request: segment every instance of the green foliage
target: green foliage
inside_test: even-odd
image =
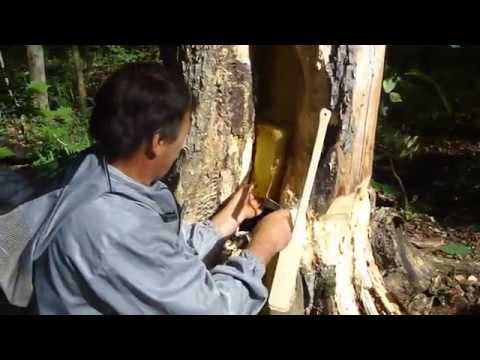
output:
[[[28,96],[32,96],[38,94],[45,94],[47,93],[50,86],[45,83],[46,82],[38,81],[33,81],[29,83],[28,84],[26,88]]]
[[[96,60],[97,64],[112,65],[116,66],[134,62],[157,61],[159,60],[159,48],[150,46],[130,46],[108,45],[102,48]]]
[[[441,247],[441,251],[442,251],[447,254],[457,256],[464,256],[469,254],[472,250],[471,248],[465,245],[458,243],[447,243]]]
[[[391,92],[390,94],[389,92],[389,97],[391,102],[394,103],[399,103],[403,101],[401,95],[399,93],[395,92]]]
[[[417,213],[415,209],[412,207],[408,205],[405,206],[405,207],[400,210],[400,213],[405,220],[406,221],[408,222],[413,220],[417,217]]]
[[[0,85],[0,115],[2,119],[0,134],[7,140],[7,144],[18,144],[27,149],[29,159],[34,167],[47,172],[53,171],[70,155],[91,145],[87,129],[87,118],[77,112],[76,89],[76,76],[71,53],[71,46],[44,46],[47,78],[47,83],[38,81],[30,82],[28,68],[25,58],[25,46],[1,47],[7,64],[8,78],[19,106],[16,107],[4,86]],[[103,81],[121,65],[133,62],[160,61],[159,46],[131,46],[110,45],[106,46],[79,46],[83,62],[83,69],[87,90],[87,99],[92,106],[92,98]],[[34,106],[33,96],[48,93],[50,109],[40,109]],[[11,156],[8,148],[0,148],[0,158]],[[7,127],[14,130],[7,134]]]
[[[116,58],[116,62],[120,64],[132,63],[144,60],[145,54],[141,50],[137,49],[128,49],[124,47],[115,45],[110,45],[112,46],[107,46]]]
[[[72,122],[74,119],[74,112],[72,108],[64,106],[62,106],[54,110],[46,109],[42,109],[41,114],[42,118],[48,121],[57,120],[61,121],[62,122]]]
[[[401,79],[400,77],[395,74],[394,74],[389,77],[385,78],[383,82],[383,91],[387,94],[389,95],[389,101],[393,103],[397,103],[402,102],[402,98],[400,94],[397,92],[393,92]]]
[[[392,92],[395,88],[398,82],[399,78],[397,77],[388,77],[390,78],[385,78],[383,82],[383,88],[384,92],[388,94]]]
[[[6,147],[0,147],[0,159],[8,158],[16,155],[15,154],[11,149],[10,149]]]
[[[411,159],[418,150],[420,145],[418,136],[413,136],[403,133],[399,130],[392,127],[386,124],[379,124],[379,142],[376,155],[376,160],[380,160],[384,158],[399,159],[407,158]]]
[[[477,139],[480,126],[480,109],[477,102],[480,91],[480,81],[478,64],[480,60],[480,47],[476,46],[445,45],[443,46],[397,46],[387,47],[387,51],[375,151],[375,176],[388,180],[388,184],[374,184],[374,188],[380,193],[385,194],[382,198],[391,201],[394,195],[397,199],[403,195],[404,202],[399,210],[406,220],[414,218],[416,213],[434,213],[441,217],[444,210],[437,207],[444,202],[453,209],[462,202],[475,202],[478,197],[480,169],[475,168],[476,162],[469,144]],[[431,189],[427,180],[418,177],[423,176],[409,169],[418,169],[417,164],[424,159],[430,159],[439,164],[438,182],[433,179]],[[417,192],[423,200],[416,202],[406,191]],[[452,159],[448,164],[448,170],[440,168],[448,156]],[[472,227],[480,232],[480,224]],[[394,189],[402,190],[400,196]],[[426,146],[421,148],[421,142],[425,142]]]
[[[385,183],[381,183],[373,180],[371,181],[372,186],[375,190],[376,191],[386,195],[397,196],[401,195],[401,192],[395,187],[391,185]]]
[[[57,166],[70,155],[78,152],[88,147],[91,143],[88,135],[86,120],[76,116],[71,108],[65,107],[61,107],[55,110],[48,110],[41,112],[41,116],[30,122],[31,127],[29,139],[30,140],[29,147],[31,149],[32,161],[34,167],[40,167],[51,163],[53,168]]]
[[[26,116],[20,121],[9,121],[4,124],[14,131],[12,136],[6,138],[8,143],[17,143],[27,150],[27,157],[32,167],[48,175],[52,173],[63,165],[69,156],[82,150],[90,146],[91,143],[88,135],[86,119],[79,115],[71,107],[60,107],[56,109],[35,109]],[[3,153],[0,147],[0,159]],[[10,153],[5,151],[5,157]]]

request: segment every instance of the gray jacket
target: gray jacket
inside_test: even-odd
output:
[[[11,303],[25,307],[33,291],[32,278],[35,290],[36,305],[40,314],[257,314],[265,302],[268,293],[261,280],[265,271],[263,264],[246,250],[240,256],[232,257],[224,264],[209,267],[206,256],[216,253],[224,240],[210,221],[189,225],[181,222],[178,206],[172,194],[161,181],[150,187],[137,183],[118,170],[104,163],[94,152],[87,152],[61,184],[42,196],[24,203],[8,214],[0,218],[0,228],[6,226],[11,230],[0,231],[0,246],[13,256],[0,258],[0,284]],[[6,239],[12,230],[12,219],[26,227],[17,238],[17,246],[12,246]],[[24,244],[20,252],[18,244]]]

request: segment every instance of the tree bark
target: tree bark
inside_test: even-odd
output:
[[[187,141],[185,155],[179,159],[173,177],[176,177],[176,194],[179,200],[184,206],[184,220],[189,221],[196,221],[205,219],[213,215],[215,211],[249,174],[251,164],[254,134],[253,120],[252,77],[248,46],[244,45],[223,46],[219,45],[192,45],[179,47],[180,65],[186,79],[199,101],[199,107],[193,116],[190,136]]]
[[[46,83],[45,61],[43,47],[42,45],[27,45],[27,57],[30,77],[30,81],[37,81],[41,82]],[[37,107],[45,109],[48,108],[48,96],[47,92],[40,94],[36,94],[34,97],[34,101]]]
[[[77,90],[79,107],[82,114],[86,114],[87,110],[87,94],[84,77],[83,67],[83,63],[82,59],[78,45],[72,45],[72,55],[74,67],[77,83]]]
[[[374,259],[369,237],[370,216],[373,209],[369,185],[372,172],[376,126],[382,83],[385,46],[341,45],[337,46],[323,45],[319,47],[317,63],[309,68],[313,74],[310,95],[312,99],[311,115],[315,118],[319,106],[332,109],[334,121],[327,135],[332,145],[326,148],[316,179],[316,192],[312,195],[309,228],[311,241],[303,259],[302,273],[309,289],[309,301],[306,305],[307,313],[366,314],[399,314],[400,310],[396,302],[391,300]],[[293,157],[291,169],[301,168]],[[315,89],[326,89],[328,93],[321,91],[315,99]],[[312,132],[301,139],[309,143]]]
[[[192,131],[184,158],[180,160],[177,169],[177,195],[186,206],[186,219],[194,221],[210,216],[222,201],[247,177],[255,157],[254,139],[254,125],[267,124],[288,137],[288,147],[283,156],[282,179],[277,200],[285,207],[294,207],[298,204],[313,148],[320,110],[325,107],[332,111],[332,118],[327,133],[308,213],[308,239],[298,278],[296,296],[292,300],[291,314],[400,314],[399,306],[389,296],[374,258],[369,237],[369,221],[372,210],[369,184],[372,171],[376,125],[383,74],[385,46],[341,45],[297,46],[192,46],[181,46],[179,54],[182,68],[187,80],[199,98],[200,108],[194,119]],[[275,270],[275,262],[271,263],[265,281],[269,285]]]

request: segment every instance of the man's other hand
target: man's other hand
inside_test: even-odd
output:
[[[219,211],[211,220],[215,224],[225,237],[232,235],[244,220],[252,218],[261,214],[261,202],[254,196],[254,186],[250,184],[245,184],[240,187],[227,202],[226,206]]]
[[[292,231],[292,222],[289,210],[278,210],[266,216],[261,220],[254,229],[251,243],[249,245],[249,249],[252,253],[260,258],[266,266],[273,257],[276,254],[285,248],[291,239]]]

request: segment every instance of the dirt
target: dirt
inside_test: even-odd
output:
[[[480,263],[480,142],[467,137],[451,136],[442,138],[423,136],[421,140],[421,147],[411,160],[404,160],[397,163],[397,170],[405,185],[413,209],[407,214],[401,212],[402,201],[400,197],[389,194],[379,194],[380,206],[387,206],[399,211],[405,220],[403,228],[406,240],[416,248],[424,253],[433,255],[440,259],[455,259],[465,264]],[[430,288],[425,291],[415,293],[401,288],[400,281],[397,273],[385,275],[385,284],[401,297],[407,313],[416,314],[448,315],[455,314],[480,314],[480,273],[457,273],[453,267],[451,272],[432,276]],[[374,179],[394,186],[398,185],[385,164],[375,164]],[[466,247],[468,254],[462,255],[445,253],[445,247],[450,244],[460,244]]]
[[[433,217],[422,214],[405,224],[405,230],[406,238],[416,247],[427,251],[440,258],[455,259],[465,262],[473,262],[480,263],[480,232],[474,230],[472,226],[454,225],[449,226],[438,223]],[[432,303],[428,313],[440,315],[477,312],[480,305],[480,273],[461,273],[453,270],[449,273],[433,277],[431,287],[424,296],[428,298]],[[465,244],[472,252],[463,256],[446,254],[442,249],[445,244]],[[424,242],[426,246],[422,246]]]

